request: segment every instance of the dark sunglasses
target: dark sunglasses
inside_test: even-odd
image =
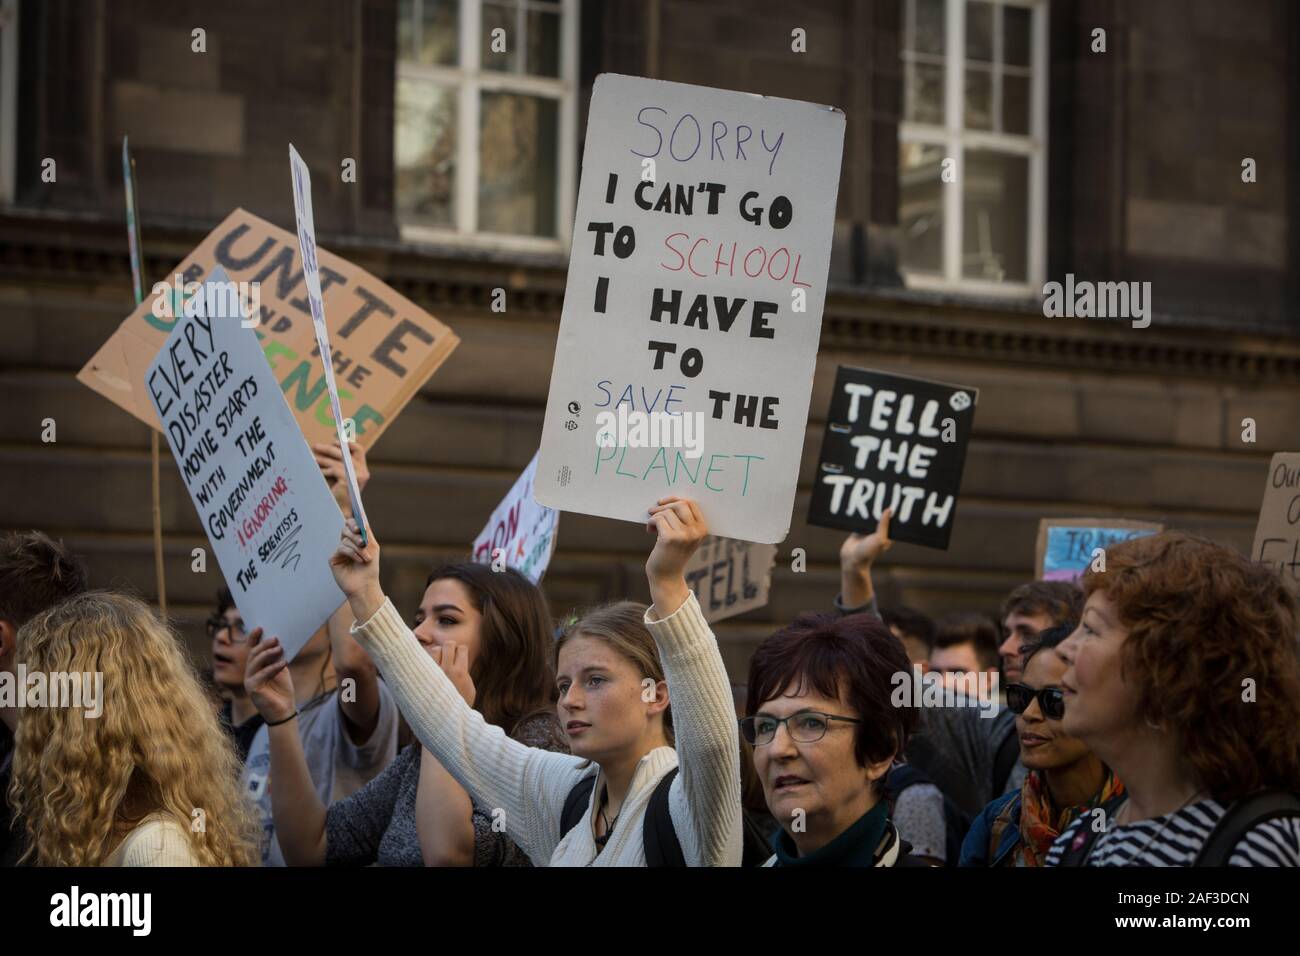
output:
[[[1059,720],[1064,717],[1064,702],[1063,691],[1056,687],[1034,688],[1022,683],[1013,683],[1006,688],[1007,706],[1017,715],[1023,714],[1033,700],[1037,699],[1043,715],[1048,719]]]

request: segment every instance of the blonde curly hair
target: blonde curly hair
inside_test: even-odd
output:
[[[257,862],[257,819],[239,787],[239,764],[233,745],[219,724],[192,665],[175,634],[137,598],[106,592],[87,592],[33,617],[18,633],[16,663],[26,665],[28,672],[103,673],[102,715],[88,718],[84,709],[54,706],[22,708],[16,735],[9,803],[31,839],[23,861],[41,865],[100,866],[125,836],[148,814],[156,813],[177,823],[187,835],[196,861],[208,866],[253,865]],[[203,809],[203,832],[195,832],[191,825],[195,809]]]

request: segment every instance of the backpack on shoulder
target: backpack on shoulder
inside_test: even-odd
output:
[[[955,867],[959,858],[963,841],[970,826],[970,820],[947,795],[940,790],[943,799],[945,834],[945,866]],[[929,777],[913,765],[904,763],[892,767],[885,778],[885,796],[889,803],[892,817],[896,801],[903,791],[915,785],[934,783]]]
[[[686,863],[680,843],[672,823],[669,802],[671,785],[679,770],[674,767],[659,781],[648,803],[643,824],[643,848],[648,867],[686,867]],[[596,781],[596,773],[579,780],[567,796],[561,814],[561,837],[581,823]],[[743,839],[742,866],[761,866],[772,854],[759,828],[742,809]]]
[[[1244,797],[1232,803],[1205,840],[1191,865],[1195,867],[1219,867],[1226,866],[1235,848],[1251,829],[1269,820],[1285,817],[1300,817],[1300,796],[1286,791],[1264,790]],[[1100,834],[1086,819],[1081,825],[1085,831],[1076,836],[1059,861],[1058,866],[1086,866],[1092,850]],[[1109,820],[1127,797],[1121,793],[1100,805]]]

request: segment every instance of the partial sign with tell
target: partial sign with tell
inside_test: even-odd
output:
[[[777,546],[718,537],[710,535],[699,547],[688,564],[685,573],[686,582],[694,592],[706,620],[712,623],[765,606],[769,599],[772,575],[778,551]]]

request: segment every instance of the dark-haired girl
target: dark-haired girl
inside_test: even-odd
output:
[[[358,792],[325,808],[312,787],[299,737],[293,727],[293,688],[279,643],[271,640],[254,642],[248,663],[247,690],[270,728],[272,805],[279,842],[289,865],[484,866],[529,865],[526,857],[508,837],[494,808],[478,806],[436,759],[417,743],[406,747],[386,769]],[[412,630],[424,651],[446,674],[467,705],[522,744],[560,752],[567,749],[554,713],[554,678],[551,663],[551,622],[544,594],[515,570],[496,572],[482,564],[454,564],[431,573]]]
[[[379,585],[380,546],[372,534],[364,544],[353,521],[346,524],[331,566],[358,619],[354,634],[378,665],[417,737],[478,803],[500,809],[501,825],[536,865],[646,866],[662,857],[694,866],[739,865],[742,858],[739,752],[730,688],[716,641],[684,576],[686,564],[708,531],[698,505],[687,499],[664,497],[649,511],[647,529],[658,537],[645,566],[652,607],[620,605],[583,616],[567,629],[557,651],[558,709],[573,757],[519,744],[467,706],[444,671],[424,657]]]

